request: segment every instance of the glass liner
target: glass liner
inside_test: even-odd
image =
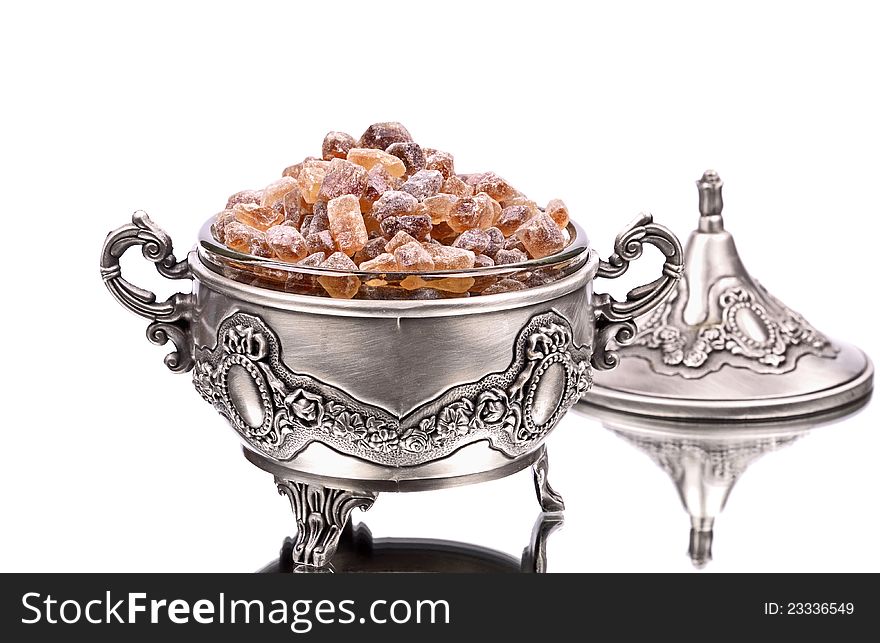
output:
[[[212,217],[201,228],[198,245],[199,257],[208,268],[240,283],[289,293],[328,297],[334,292],[354,290],[354,278],[358,279],[357,291],[350,299],[440,299],[494,294],[538,286],[553,282],[577,271],[589,258],[589,241],[583,229],[571,221],[566,228],[568,243],[562,251],[550,256],[518,263],[478,268],[421,272],[381,272],[349,271],[300,265],[264,258],[234,250],[214,239],[211,230]]]

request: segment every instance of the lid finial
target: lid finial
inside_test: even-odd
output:
[[[720,232],[723,228],[723,221],[721,217],[723,206],[722,192],[723,182],[715,170],[707,170],[697,182],[699,194],[699,207],[701,218],[699,227],[701,232]]]

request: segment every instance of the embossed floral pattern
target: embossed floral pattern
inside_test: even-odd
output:
[[[456,436],[462,436],[468,433],[473,412],[473,402],[469,399],[465,398],[445,406],[438,415],[436,423],[438,436],[442,441]]]
[[[792,348],[799,345],[804,351],[822,354],[831,349],[830,342],[801,317],[764,292],[783,312],[783,318],[773,316],[752,291],[740,286],[735,286],[724,291],[718,298],[721,322],[701,327],[690,341],[683,331],[669,321],[676,297],[672,297],[646,319],[632,345],[660,350],[663,363],[671,367],[682,366],[688,369],[702,369],[712,354],[725,352],[745,359],[744,364],[752,363],[763,366],[772,371],[784,365]],[[752,329],[741,325],[740,316],[750,320]]]
[[[495,425],[501,423],[508,413],[509,409],[509,401],[506,392],[500,389],[496,388],[481,392],[477,399],[476,410],[474,420],[482,424]]]
[[[336,417],[331,426],[331,431],[335,436],[344,438],[351,442],[356,442],[364,439],[367,434],[367,428],[362,417],[359,413],[346,411],[342,411]]]
[[[297,389],[284,398],[283,404],[293,422],[307,428],[315,428],[321,426],[324,415],[324,410],[322,396],[308,392],[301,389]]]
[[[252,328],[241,325],[237,325],[236,327],[228,329],[224,336],[223,343],[224,348],[228,353],[241,354],[246,356],[255,361],[259,361],[267,355],[268,345],[267,340],[264,334],[257,332]]]
[[[534,378],[540,377],[544,360],[563,361],[577,374],[571,390],[564,393],[565,406],[573,403],[591,386],[592,378],[588,352],[572,345],[570,328],[565,320],[554,313],[536,316],[518,335],[514,361],[506,371],[488,375],[480,382],[451,389],[434,403],[428,403],[400,419],[384,410],[361,403],[342,392],[307,376],[293,374],[282,365],[278,356],[277,339],[258,317],[238,313],[222,324],[218,336],[218,348],[200,355],[193,374],[194,385],[201,395],[227,417],[249,442],[274,457],[287,458],[313,440],[322,441],[335,448],[373,461],[391,464],[416,464],[444,454],[470,441],[484,439],[511,456],[528,449],[552,428],[552,423],[538,431],[524,429],[523,386],[534,385]],[[259,428],[250,427],[239,415],[223,381],[230,362],[245,365],[257,380],[265,380],[262,386],[271,409],[270,421]]]
[[[196,389],[202,397],[208,402],[214,404],[217,400],[218,394],[214,380],[214,368],[210,363],[204,362],[198,362],[193,369],[193,382]]]
[[[405,431],[401,437],[401,445],[404,450],[414,453],[421,453],[428,450],[431,446],[431,439],[428,433],[422,430],[421,425],[411,427]]]

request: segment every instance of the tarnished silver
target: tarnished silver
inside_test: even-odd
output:
[[[822,413],[770,422],[719,421],[708,423],[650,418],[628,413],[581,405],[577,411],[600,421],[604,426],[647,455],[672,479],[691,522],[688,553],[695,567],[702,568],[712,559],[712,545],[716,518],[722,511],[735,484],[750,465],[763,455],[791,445],[814,429],[837,422],[859,411],[870,400],[868,395],[848,405]]]
[[[592,380],[591,364],[606,370],[617,362],[609,338],[625,344],[635,316],[661,302],[681,272],[680,242],[644,214],[618,237],[612,258],[601,263],[578,226],[570,223],[568,235],[577,242],[567,258],[580,267],[558,280],[516,292],[430,301],[338,299],[295,294],[241,283],[223,275],[215,269],[215,249],[202,244],[182,262],[174,261],[169,237],[140,212],[132,223],[107,237],[101,269],[109,290],[127,307],[156,321],[178,345],[169,365],[178,372],[193,369],[194,388],[228,421],[245,443],[248,459],[284,482],[287,491],[301,487],[298,498],[313,488],[376,492],[439,488],[505,476],[540,461],[535,471],[540,502],[551,510],[561,511],[561,500],[546,483],[546,460],[541,460],[543,442],[570,406],[589,390]],[[166,277],[195,279],[192,295],[177,295],[158,305],[154,295],[122,280],[118,257],[134,244],[144,245],[144,253]],[[666,257],[661,279],[632,291],[622,303],[592,292],[593,277],[620,277],[646,244],[658,246]],[[305,527],[303,548],[316,537],[313,553],[303,555],[304,564],[323,565],[332,553],[332,537],[310,535]]]
[[[671,288],[671,295],[653,310],[640,312],[625,346],[619,347],[620,366],[612,373],[599,373],[587,404],[643,415],[684,419],[767,419],[812,414],[850,404],[871,392],[873,380],[872,362],[857,348],[831,340],[765,290],[744,267],[731,234],[724,229],[722,183],[716,172],[708,170],[698,182],[700,216],[698,228],[691,234],[685,253],[683,278]]]

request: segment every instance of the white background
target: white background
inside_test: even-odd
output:
[[[235,434],[194,392],[188,377],[168,374],[159,349],[144,340],[145,321],[121,309],[106,293],[97,272],[102,238],[142,207],[174,237],[180,257],[191,246],[201,223],[239,189],[261,187],[302,156],[318,153],[324,132],[337,128],[358,135],[371,121],[401,120],[422,144],[452,151],[460,172],[493,169],[539,201],[561,196],[605,257],[618,230],[643,208],[684,237],[697,223],[695,179],[714,166],[725,181],[726,219],[750,271],[820,329],[878,355],[877,310],[880,150],[877,13],[870,3],[587,3],[374,2],[292,3],[5,3],[0,11],[2,231],[3,463],[0,469],[0,570],[251,571],[270,561],[293,526],[285,501],[276,495],[270,477],[243,461]],[[718,522],[712,571],[880,570],[877,451],[880,446],[877,405],[851,420],[822,430],[755,464],[742,478]],[[581,416],[569,415],[549,440],[553,483],[567,499],[566,525],[549,543],[549,567],[557,571],[685,570],[688,520],[665,473],[622,440]],[[461,539],[519,555],[537,512],[528,474],[443,492],[381,496],[366,518],[375,535]],[[133,279],[167,296],[173,289],[134,256],[123,265]],[[657,263],[639,269],[613,292],[619,294],[656,270]]]

